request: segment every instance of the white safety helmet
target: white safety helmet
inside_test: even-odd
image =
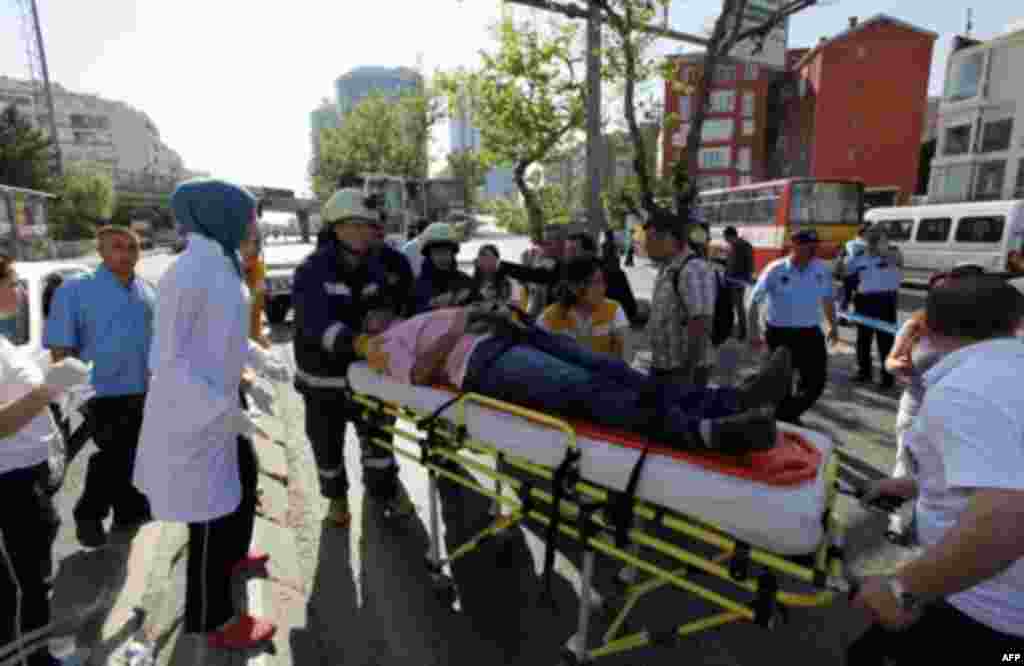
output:
[[[432,223],[423,233],[420,238],[420,244],[421,252],[425,257],[433,247],[439,245],[448,245],[452,247],[454,252],[457,253],[460,245],[458,237],[453,228],[449,223]]]
[[[322,218],[325,225],[330,225],[342,222],[352,222],[370,224],[378,223],[381,217],[380,212],[372,207],[366,196],[361,190],[354,188],[343,188],[334,193],[322,208]]]

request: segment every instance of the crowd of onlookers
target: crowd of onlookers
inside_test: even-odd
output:
[[[53,369],[78,359],[92,364],[86,426],[96,446],[74,514],[78,541],[94,549],[156,517],[190,524],[187,628],[217,647],[247,647],[274,634],[273,624],[234,611],[230,598],[230,575],[264,565],[267,554],[249,551],[256,501],[250,400],[266,410],[271,399],[257,376],[292,379],[305,404],[305,429],[314,453],[329,524],[344,530],[351,522],[343,447],[349,422],[358,430],[366,494],[392,514],[409,514],[412,505],[400,490],[394,454],[377,444],[389,423],[359,420],[347,383],[349,367],[360,358],[416,383],[442,381],[517,396],[548,371],[553,385],[537,392],[570,413],[589,397],[607,409],[606,421],[642,424],[653,394],[662,432],[698,443],[739,442],[738,452],[773,444],[753,441],[764,404],[771,404],[770,418],[797,427],[826,389],[829,349],[850,306],[858,317],[857,382],[874,379],[871,345],[878,341],[881,386],[905,385],[896,424],[898,451],[893,475],[866,488],[866,503],[885,496],[914,505],[889,524],[893,539],[920,548],[920,555],[891,576],[863,580],[853,601],[874,624],[850,649],[850,664],[912,663],[962,644],[981,650],[1019,649],[1024,631],[1024,398],[1017,379],[1024,371],[1022,286],[968,266],[934,277],[924,306],[894,333],[903,259],[878,232],[865,228],[834,268],[818,257],[819,240],[812,229],[794,230],[787,254],[755,273],[754,248],[733,229],[725,229],[726,255],[711,261],[707,228],[668,211],[651,214],[643,225],[643,250],[657,271],[649,305],[636,300],[621,259],[630,265],[635,247],[620,248],[610,233],[601,244],[587,233],[542,239],[515,262],[502,258],[496,245],[482,245],[469,273],[456,262],[463,239],[449,223],[433,223],[401,248],[388,243],[377,202],[356,190],[340,189],[325,206],[319,246],[296,270],[293,289],[295,374],[292,378],[270,353],[262,319],[264,269],[259,257],[258,204],[245,190],[216,180],[184,183],[171,199],[188,246],[157,286],[136,275],[140,241],[130,230],[108,226],[99,232],[100,267],[47,289],[44,342]],[[45,625],[55,523],[50,444],[68,415],[51,409],[75,379],[49,374],[23,357],[15,343],[25,340],[24,302],[14,262],[0,257],[0,486],[9,497],[35,509],[1,516],[0,646]],[[733,393],[709,385],[726,339],[774,353],[767,369]],[[648,340],[651,361],[642,378],[632,370],[634,334],[642,329]],[[682,404],[681,394],[728,404],[714,417]],[[631,419],[610,419],[617,406],[592,388],[621,391]],[[34,666],[55,663],[44,648],[26,662]],[[717,417],[757,411],[742,423]],[[844,281],[838,308],[834,277]]]

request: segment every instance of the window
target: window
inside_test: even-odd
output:
[[[950,218],[932,218],[921,220],[917,231],[916,238],[917,242],[946,242],[952,222]]]
[[[985,57],[984,50],[968,55],[956,61],[950,69],[950,77],[948,83],[947,97],[951,101],[961,101],[974,98],[980,93]]]
[[[708,111],[711,113],[730,113],[734,111],[735,107],[736,92],[732,90],[719,90],[712,91],[709,97]]]
[[[975,200],[997,200],[1001,198],[1005,174],[1006,160],[984,162],[978,165],[974,194]]]
[[[70,114],[70,124],[73,129],[96,129],[105,130],[109,129],[109,119],[104,116],[100,116],[81,114]]]
[[[736,166],[737,170],[743,173],[750,173],[751,167],[752,151],[750,147],[742,147],[738,149],[737,156],[737,162]]]
[[[730,184],[728,176],[701,176],[697,178],[698,190],[703,191],[713,189],[720,189],[728,187]]]
[[[957,242],[978,243],[999,243],[1002,239],[1005,222],[1004,216],[988,216],[984,217],[967,217],[959,220],[954,238]]]
[[[691,96],[681,96],[679,99],[679,112],[682,120],[687,120],[690,118],[691,110]]]
[[[971,129],[970,125],[961,125],[953,127],[946,128],[944,155],[952,155],[964,154],[969,153]]]
[[[742,101],[743,106],[742,111],[744,118],[752,118],[755,114],[755,96],[753,92],[745,92],[744,91]]]
[[[752,201],[751,212],[751,222],[761,224],[774,224],[776,221],[776,216],[778,204],[778,197],[773,193],[769,191],[765,192],[758,192]]]
[[[755,122],[751,119],[744,119],[743,122],[743,136],[748,137],[755,135]]]
[[[1015,188],[1014,198],[1024,198],[1024,159],[1021,159],[1018,164],[1016,184],[1016,190]]]
[[[728,147],[721,147],[717,148],[704,148],[699,151],[698,165],[700,169],[720,169],[729,168],[731,161],[731,149]]]
[[[910,240],[913,227],[913,220],[895,220],[883,221],[879,223],[879,228],[885,232],[890,240],[897,242],[901,242]]]
[[[731,65],[717,65],[715,69],[715,73],[712,81],[717,84],[723,84],[734,83],[736,76],[736,66],[729,64]]]
[[[798,182],[791,186],[790,223],[795,224],[852,224],[859,221],[862,203],[861,187],[855,183],[833,182]]]
[[[1006,150],[1010,148],[1013,131],[1013,118],[1002,119],[1002,120],[985,123],[982,134],[980,152],[985,153]]]
[[[73,133],[74,137],[74,144],[85,144],[92,143],[96,135],[92,132],[80,131],[76,131]]]
[[[753,81],[759,79],[759,67],[757,63],[748,63],[745,67],[745,79],[748,81]]]
[[[732,138],[734,131],[734,121],[731,119],[707,119],[702,126],[701,139],[702,143],[722,141],[727,141]]]

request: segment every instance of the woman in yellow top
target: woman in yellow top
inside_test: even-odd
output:
[[[262,257],[262,244],[258,224],[251,224],[248,236],[241,245],[240,250],[243,260],[244,277],[251,294],[249,337],[265,348],[270,348],[270,343],[264,335],[263,326],[263,313],[265,308],[266,292],[266,269]]]
[[[559,302],[548,306],[542,313],[537,322],[538,326],[552,333],[568,335],[593,352],[613,355],[629,363],[627,339],[629,323],[621,305],[617,302],[606,298],[606,285],[604,273],[600,262],[592,258],[573,259],[566,267],[566,282],[562,287]]]

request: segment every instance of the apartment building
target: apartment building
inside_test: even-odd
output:
[[[987,42],[981,42],[963,37],[954,38],[953,51],[948,60],[944,91],[938,112],[936,153],[932,163],[928,199],[932,203],[1024,198],[1024,77],[1024,30],[1019,24],[1015,29]]]

